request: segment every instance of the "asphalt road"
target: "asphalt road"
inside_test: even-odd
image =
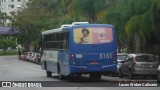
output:
[[[91,81],[88,77],[87,75],[82,77],[72,77],[68,79],[63,81],[59,81],[58,78],[57,74],[53,74],[51,78],[46,77],[46,74],[44,70],[41,70],[41,66],[33,63],[24,61],[18,60],[17,56],[0,56],[0,81],[29,81],[27,82],[34,81],[54,81],[52,82],[48,82],[48,86],[52,86],[54,84],[55,87],[52,87],[53,90],[58,90],[67,89],[72,90],[70,89],[77,90],[116,90],[114,89],[123,90],[129,90],[127,89],[133,90],[138,89],[143,90],[143,89],[147,90],[151,90],[151,89],[155,90],[159,90],[160,88],[160,87],[122,87],[115,87],[115,84],[118,85],[120,81],[120,83],[124,83],[125,81],[129,82],[131,81],[140,82],[147,81],[147,82],[151,81],[155,82],[156,80],[152,78],[144,79],[143,79],[140,77],[134,78],[136,79],[131,80],[126,77],[122,79],[117,77],[102,76],[102,80],[96,81]],[[0,88],[0,90],[5,90],[12,89],[14,88]],[[44,89],[44,88],[32,88],[35,90],[40,90]],[[50,90],[52,88],[46,88],[45,89],[46,90]],[[13,89],[17,90],[20,88],[15,88]],[[24,90],[28,88],[23,88]],[[107,87],[108,86],[110,87]]]

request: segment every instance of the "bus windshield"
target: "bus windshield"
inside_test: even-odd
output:
[[[113,37],[112,28],[100,27],[91,27],[89,28],[78,28],[74,29],[74,42],[78,44],[96,44],[109,43],[113,41]]]

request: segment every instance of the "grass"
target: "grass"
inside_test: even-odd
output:
[[[18,51],[4,51],[6,52],[0,51],[0,56],[7,56],[14,55],[18,55]]]

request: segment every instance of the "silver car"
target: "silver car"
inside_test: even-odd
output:
[[[121,62],[125,60],[125,59],[128,55],[129,54],[121,53],[117,53],[117,74],[119,71],[119,67],[123,64]]]
[[[128,78],[134,78],[134,76],[145,76],[143,77],[150,76],[156,76],[157,74],[157,69],[159,65],[157,61],[154,56],[155,55],[149,54],[129,54],[129,56],[123,61],[121,62],[124,63],[120,66],[119,71],[119,77],[121,78],[126,75],[130,77]]]
[[[35,55],[35,52],[28,52],[27,59],[27,60],[32,62],[34,60],[32,59]]]
[[[41,60],[40,53],[35,53],[34,57],[32,59],[34,63],[40,64],[40,58]]]
[[[160,64],[157,70],[158,71],[157,76],[157,82],[159,82],[160,84]]]

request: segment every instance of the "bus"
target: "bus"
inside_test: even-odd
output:
[[[60,28],[49,30],[42,32],[41,39],[42,44],[41,51],[42,49],[41,65],[43,70],[46,70],[47,77],[51,77],[53,73],[57,73],[59,77],[60,81],[66,78],[67,76],[71,76],[75,75],[80,76],[84,74],[89,74],[89,78],[96,80],[101,79],[101,75],[106,74],[113,74],[117,72],[117,52],[116,39],[114,26],[109,24],[91,24],[84,22],[75,22],[70,25],[62,25]]]

